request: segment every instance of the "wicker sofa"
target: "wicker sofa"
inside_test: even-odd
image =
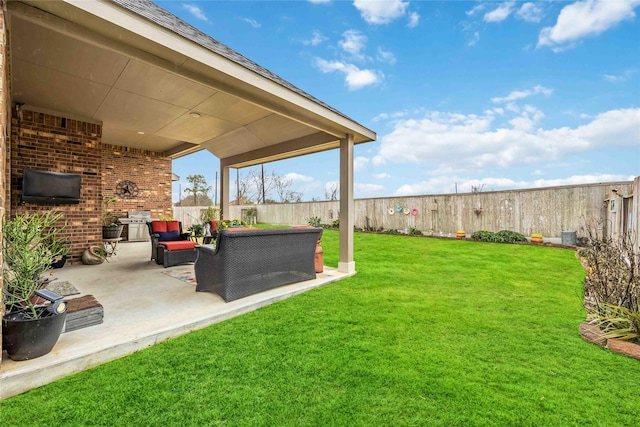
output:
[[[307,228],[303,229],[225,229],[219,232],[215,247],[211,245],[196,246],[197,256],[195,264],[196,291],[209,291],[219,295],[228,302],[270,289],[284,285],[316,278],[314,263],[316,244],[322,232],[322,228]]]

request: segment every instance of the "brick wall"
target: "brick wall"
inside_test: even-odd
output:
[[[119,198],[110,208],[120,217],[127,217],[128,211],[151,211],[152,218],[158,218],[172,215],[172,182],[171,159],[162,157],[161,153],[146,150],[103,144],[102,149],[102,189],[104,197],[108,198],[117,194],[117,183],[123,180],[133,181],[138,187],[137,197],[129,198]],[[125,226],[123,233],[123,238],[127,238],[127,227]]]
[[[115,195],[117,183],[121,180],[135,181],[140,189],[138,197],[131,199],[119,199],[111,208],[121,217],[125,217],[128,210],[151,210],[153,215],[171,215],[171,160],[164,157],[159,153],[110,145],[101,143],[101,125],[24,109],[18,112],[14,108],[11,131],[10,216],[30,212],[53,209],[63,212],[67,227],[62,235],[70,242],[72,249],[68,263],[79,263],[83,251],[91,245],[102,245],[101,217],[104,208],[102,200]],[[78,174],[82,177],[80,204],[75,205],[20,204],[22,190],[22,172],[26,168]]]

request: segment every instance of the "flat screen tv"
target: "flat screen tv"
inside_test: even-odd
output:
[[[23,173],[23,184],[21,201],[24,203],[67,204],[78,204],[80,200],[81,179],[81,175],[39,170],[25,169]]]

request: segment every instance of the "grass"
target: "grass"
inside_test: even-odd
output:
[[[454,426],[494,425],[507,426],[636,426],[640,404],[640,362],[582,341],[577,330],[585,315],[580,303],[584,272],[571,250],[524,245],[509,245],[388,235],[356,234],[355,247],[358,275],[170,341],[0,402],[0,414],[13,425],[110,425],[341,426],[405,425]],[[326,265],[338,265],[338,233],[326,229],[322,237]]]

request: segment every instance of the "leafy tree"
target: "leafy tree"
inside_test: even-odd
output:
[[[199,174],[195,175],[189,175],[186,180],[191,183],[191,187],[185,189],[185,191],[192,194],[193,198],[193,202],[196,207],[198,204],[198,195],[204,196],[206,197],[208,192],[211,188],[211,186],[207,186],[207,183],[203,175]]]
[[[180,201],[176,203],[176,206],[213,206],[213,200],[207,195],[200,195],[197,199],[197,204],[193,195],[188,195],[180,200]]]

